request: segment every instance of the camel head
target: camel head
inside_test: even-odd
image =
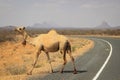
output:
[[[26,43],[27,35],[25,31],[25,27],[22,26],[20,27],[15,28],[15,31],[20,32],[18,33],[22,34],[23,38],[22,44],[25,45],[26,45]]]
[[[15,28],[15,32],[16,31],[20,33],[23,33],[25,29],[26,28],[22,26],[20,27]]]

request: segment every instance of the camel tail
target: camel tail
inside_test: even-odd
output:
[[[69,41],[67,39],[66,46],[66,51],[69,52],[70,51],[71,53],[71,45]]]

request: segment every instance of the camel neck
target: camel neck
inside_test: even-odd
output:
[[[24,40],[26,40],[28,44],[29,43],[30,45],[34,45],[35,46],[34,42],[34,38],[27,34],[29,33],[25,32],[24,32],[23,36],[24,34]]]

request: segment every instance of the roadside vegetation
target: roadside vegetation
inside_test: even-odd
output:
[[[120,29],[56,29],[58,33],[65,35],[93,35],[108,36],[120,36]],[[13,30],[14,29],[8,30],[10,29],[0,29],[0,42],[7,41],[12,41],[16,39],[14,39],[16,34]],[[27,30],[30,35],[32,36],[34,36],[32,35],[37,36],[37,34],[41,34],[46,33],[51,29],[40,29],[28,28]]]

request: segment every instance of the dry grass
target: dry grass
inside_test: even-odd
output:
[[[21,43],[19,42],[15,42],[7,41],[5,42],[1,42],[0,45],[0,80],[24,80],[28,77],[27,76],[26,74],[32,66],[30,65],[33,63],[35,55],[34,50],[36,49],[32,46],[27,44],[26,46],[21,45]],[[81,38],[70,38],[70,41],[72,45],[72,50],[74,58],[75,57],[82,55],[91,48],[92,48],[94,44],[93,41],[87,39]],[[50,68],[48,63],[47,60],[46,53],[45,55],[43,51],[40,56],[37,64],[36,67],[33,72],[34,75],[41,73],[41,72],[49,72]],[[63,63],[62,55],[58,52],[54,52],[56,53],[50,53],[50,55],[52,63],[54,69],[60,65],[64,64]],[[67,56],[67,60],[70,61],[70,59],[68,55]],[[43,75],[48,74],[46,73]]]

